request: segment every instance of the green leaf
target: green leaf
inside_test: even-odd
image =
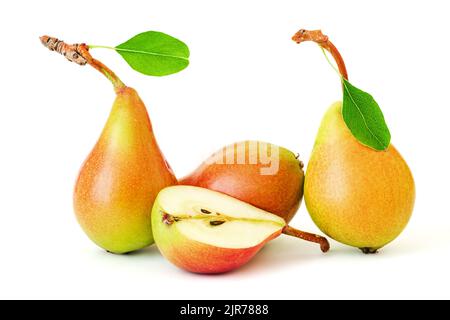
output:
[[[346,124],[354,136],[363,144],[376,150],[381,151],[386,150],[390,143],[391,136],[380,107],[371,95],[357,88],[351,84],[347,80],[343,79],[343,89],[344,93],[342,113]]]
[[[137,35],[114,48],[126,61],[133,69],[146,75],[157,76],[162,76],[172,74],[180,71],[187,67],[189,63],[189,50],[186,44],[179,40],[161,32],[149,31]]]

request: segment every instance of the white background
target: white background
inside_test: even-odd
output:
[[[371,3],[358,1],[86,1],[3,1],[0,10],[1,41],[0,46],[0,146],[0,298],[183,298],[187,299],[338,298],[450,298],[450,287],[449,125],[450,113],[449,9],[446,1],[379,1]],[[146,77],[135,72],[113,51],[98,49],[91,53],[116,71],[125,83],[136,88],[147,105],[160,146],[179,177],[187,174],[212,152],[226,144],[245,139],[263,140],[284,146],[298,153],[307,162],[322,115],[331,103],[341,98],[339,80],[316,46],[310,43],[297,45],[289,39],[300,28],[320,28],[331,37],[345,58],[352,83],[373,94],[383,110],[393,137],[392,141],[408,162],[416,179],[417,199],[412,221],[402,235],[377,255],[365,256],[355,249],[332,242],[332,251],[325,255],[314,245],[285,237],[273,241],[248,264],[232,273],[216,276],[193,275],[178,269],[163,259],[154,246],[126,257],[107,254],[89,241],[77,224],[72,209],[72,190],[79,167],[97,140],[115,97],[110,83],[93,69],[72,64],[41,46],[37,36],[47,34],[72,42],[115,46],[141,31],[160,30],[185,41],[191,49],[191,64],[184,72],[163,78]],[[294,226],[317,232],[303,205],[293,222]]]

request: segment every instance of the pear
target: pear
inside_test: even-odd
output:
[[[281,217],[288,224],[299,208],[303,195],[303,185],[304,179],[303,164],[294,153],[284,148],[266,142],[250,141],[245,141],[232,144],[221,149],[212,155],[205,161],[192,173],[179,181],[179,185],[194,186],[204,188],[219,192]],[[318,235],[298,230],[286,224],[282,232],[285,234],[320,244],[320,248],[324,253],[330,249],[327,239]]]
[[[382,146],[369,146],[366,139],[360,140],[361,136],[355,135],[361,128],[351,130],[343,117],[343,106],[340,101],[332,105],[323,118],[306,172],[305,181],[305,200],[307,208],[314,222],[325,234],[342,243],[359,248],[365,253],[374,253],[400,235],[406,226],[412,214],[415,198],[415,186],[412,174],[407,164],[400,154],[390,142],[390,136],[381,111],[372,96],[354,87],[350,94],[347,68],[339,51],[329,38],[319,30],[309,30],[301,29],[291,38],[298,43],[309,41],[317,43],[324,52],[328,51],[335,60],[344,93],[344,101],[355,106],[364,121],[364,131],[369,128],[368,119],[371,127],[376,123],[376,129],[385,128],[384,136],[389,138]],[[373,111],[363,114],[362,108],[369,108]],[[349,116],[347,111],[347,121]]]
[[[43,45],[51,50],[64,55],[67,59],[80,65],[89,65],[99,71],[112,82],[116,94],[116,98],[108,119],[99,139],[82,166],[77,179],[73,197],[75,214],[81,226],[91,240],[109,252],[120,254],[138,250],[153,243],[151,224],[151,212],[155,198],[162,188],[176,184],[177,180],[158,146],[146,108],[136,91],[123,83],[112,70],[90,55],[88,46],[84,44],[69,45],[54,37],[40,36]]]
[[[74,206],[77,218],[82,227],[91,240],[101,247],[112,253],[125,253],[143,248],[153,243],[150,215],[154,200],[161,189],[170,185],[176,184],[176,179],[157,144],[145,106],[135,90],[125,86],[116,90],[117,96],[106,124],[101,135],[92,151],[82,166],[76,183],[74,195]]]
[[[338,102],[333,104],[323,118],[306,172],[305,183],[305,202],[308,210],[315,224],[328,236],[342,243],[359,248],[366,253],[373,253],[393,240],[400,234],[407,224],[412,214],[415,196],[415,187],[413,177],[407,164],[392,144],[383,152],[376,151],[361,144],[352,134],[344,122],[341,111],[342,103]]]
[[[152,221],[153,233],[156,244],[163,256],[175,265],[190,272],[199,273],[221,273],[233,270],[247,263],[266,243],[280,235],[286,225],[284,219],[239,200],[218,192],[202,188],[190,186],[173,186],[164,189],[160,192],[155,202],[152,213]]]
[[[303,164],[294,153],[286,149],[266,142],[250,141],[244,141],[227,146],[212,155],[190,174],[180,180],[180,184],[197,186],[221,192],[282,217],[288,223],[292,220],[302,201],[304,177]]]

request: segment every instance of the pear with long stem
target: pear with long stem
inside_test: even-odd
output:
[[[89,65],[99,71],[112,82],[116,96],[110,115],[96,144],[82,166],[76,184],[74,194],[74,209],[80,225],[92,241],[109,252],[121,254],[137,250],[153,243],[151,223],[151,212],[154,201],[159,191],[165,187],[176,184],[177,180],[158,146],[146,108],[136,91],[126,85],[105,65],[91,56],[88,46],[84,44],[69,45],[55,38],[44,36],[40,38],[45,47],[62,54],[68,59],[80,65]]]
[[[390,135],[378,106],[372,97],[349,83],[347,70],[343,59],[336,47],[320,30],[309,31],[302,29],[294,35],[293,40],[298,43],[312,41],[331,54],[336,61],[342,81],[344,100],[333,104],[323,118],[306,172],[304,190],[306,206],[314,222],[325,234],[342,243],[359,248],[365,253],[374,253],[400,235],[410,219],[413,209],[415,197],[415,187],[413,177],[407,164],[395,147],[390,142]]]

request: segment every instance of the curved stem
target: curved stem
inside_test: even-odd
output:
[[[115,73],[104,64],[98,60],[94,59],[89,52],[89,49],[87,45],[83,44],[82,44],[78,46],[81,55],[86,58],[88,64],[89,64],[97,70],[106,76],[113,84],[115,90],[117,91],[126,86],[124,84]]]
[[[320,47],[328,51],[333,57],[338,67],[339,71],[341,75],[344,79],[348,80],[348,73],[343,59],[337,48],[334,45],[329,39],[328,36],[324,35],[320,30],[314,30],[308,31],[310,30],[300,29],[292,38],[295,42],[300,43],[310,41],[317,43]]]
[[[117,92],[124,88],[125,85],[114,72],[101,62],[97,60],[92,57],[89,51],[89,47],[85,44],[74,44],[70,45],[56,38],[47,36],[41,36],[40,39],[43,45],[49,49],[49,50],[57,52],[61,54],[66,57],[69,61],[74,62],[80,65],[84,65],[88,64],[100,72],[109,79],[112,83],[116,92]]]
[[[314,234],[298,230],[288,225],[283,229],[283,233],[287,235],[299,238],[307,241],[316,243],[320,244],[321,251],[325,253],[325,252],[329,251],[330,247],[328,240],[324,237]]]

